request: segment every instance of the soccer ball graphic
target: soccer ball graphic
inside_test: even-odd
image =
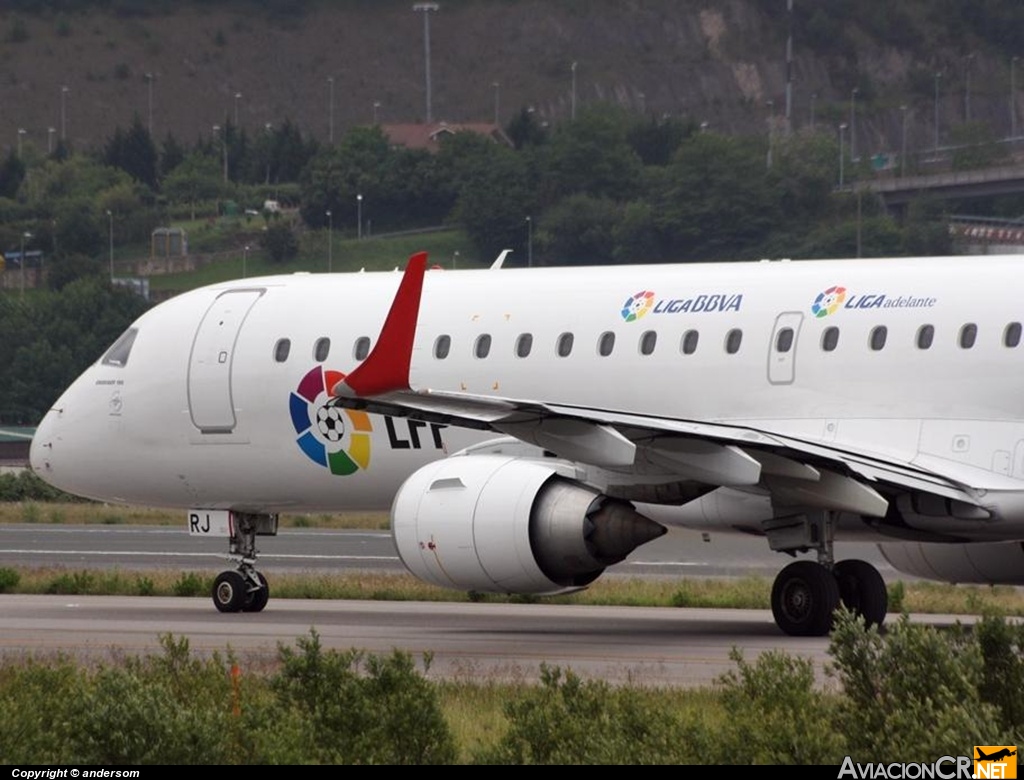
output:
[[[320,433],[330,442],[337,442],[341,440],[344,434],[345,430],[343,414],[342,410],[332,406],[323,406],[317,412],[317,426]]]

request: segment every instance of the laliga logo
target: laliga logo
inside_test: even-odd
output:
[[[839,286],[833,286],[818,294],[814,302],[811,307],[812,314],[817,318],[821,318],[835,313],[846,300],[846,288]]]
[[[622,309],[621,314],[625,322],[633,322],[645,316],[653,307],[655,294],[651,291],[640,291],[627,299]]]
[[[361,469],[367,469],[370,461],[370,435],[373,430],[368,414],[362,411],[343,409],[330,405],[331,389],[346,376],[342,372],[327,370],[318,365],[303,377],[295,391],[290,394],[289,405],[292,422],[298,436],[297,443],[300,449],[309,459],[338,476],[347,476]],[[348,434],[348,448],[343,447],[346,436],[346,419],[352,432]]]

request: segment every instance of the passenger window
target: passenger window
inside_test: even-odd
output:
[[[838,327],[834,326],[830,326],[823,331],[821,339],[821,347],[823,351],[830,352],[835,350],[838,344],[840,332]]]
[[[887,326],[877,326],[871,330],[869,341],[870,348],[875,351],[879,351],[884,348],[887,338]]]
[[[647,331],[642,334],[639,346],[641,355],[647,356],[653,354],[657,341],[657,333],[654,331]]]
[[[777,335],[775,348],[778,353],[788,353],[793,346],[794,332],[792,328],[787,327],[781,329]]]
[[[927,324],[920,327],[917,333],[916,342],[918,348],[922,350],[926,350],[930,348],[934,339],[934,326]]]
[[[103,365],[122,367],[126,365],[129,356],[138,331],[134,328],[129,328],[120,336],[104,355],[101,360]]]
[[[1003,342],[1006,347],[1011,348],[1015,348],[1020,344],[1022,332],[1022,325],[1018,322],[1012,322],[1007,325],[1004,332]]]
[[[519,335],[516,342],[515,351],[516,356],[520,358],[524,358],[528,357],[532,350],[533,337],[531,333],[524,333]]]
[[[696,351],[699,339],[699,333],[695,330],[687,330],[683,336],[681,342],[681,350],[684,355],[691,355]]]
[[[731,329],[727,335],[725,345],[726,352],[729,354],[734,354],[738,352],[740,348],[742,340],[742,331],[739,329]]]
[[[317,362],[322,362],[326,360],[329,354],[330,348],[330,339],[325,337],[319,339],[315,342],[314,353],[314,357]]]
[[[274,350],[274,358],[276,362],[282,363],[287,360],[290,352],[290,339],[282,338],[276,342]]]
[[[977,334],[977,324],[969,323],[963,326],[960,330],[959,337],[959,346],[964,349],[969,349],[973,347],[975,343]]]
[[[489,355],[492,341],[490,334],[482,334],[477,337],[474,347],[474,354],[476,358],[483,359]]]
[[[365,360],[369,353],[370,349],[370,337],[362,336],[357,339],[354,345],[353,355],[356,360],[359,361]]]
[[[434,357],[439,360],[443,360],[449,355],[451,344],[451,336],[444,334],[435,339],[434,350]]]
[[[615,332],[607,331],[600,335],[598,346],[599,356],[606,357],[612,354],[615,343]]]
[[[559,357],[566,357],[570,355],[573,347],[574,340],[574,336],[571,332],[567,332],[560,335],[557,342],[557,353]]]

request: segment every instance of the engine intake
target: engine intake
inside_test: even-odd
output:
[[[620,562],[639,545],[665,534],[666,528],[636,512],[631,504],[602,495],[598,491],[561,476],[550,464],[502,456],[460,456],[430,464],[411,475],[398,491],[391,512],[393,538],[403,563],[415,576],[439,586],[484,592],[547,594],[582,588],[594,581],[608,565]]]

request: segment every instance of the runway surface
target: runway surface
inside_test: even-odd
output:
[[[0,595],[0,651],[6,655],[65,653],[88,659],[109,659],[129,653],[158,651],[160,634],[187,637],[193,650],[203,653],[232,648],[246,668],[262,668],[275,657],[279,642],[289,645],[314,628],[326,647],[388,653],[395,649],[411,652],[422,669],[424,654],[431,654],[429,677],[478,681],[537,680],[541,663],[572,670],[583,677],[649,685],[706,686],[734,667],[728,656],[735,646],[751,661],[767,649],[781,650],[814,660],[820,684],[826,685],[827,639],[782,636],[767,611],[537,605],[400,602],[272,600],[263,613],[222,614],[215,611],[207,598],[106,597]],[[919,616],[914,619],[948,626],[960,619],[949,616]]]

